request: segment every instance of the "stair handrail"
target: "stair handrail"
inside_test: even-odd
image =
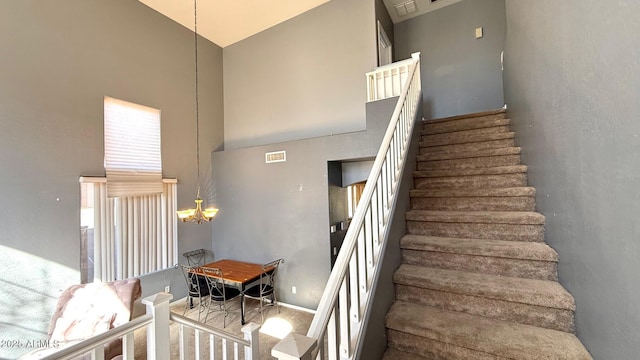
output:
[[[118,338],[122,338],[122,360],[134,360],[134,331],[146,327],[147,338],[146,358],[150,360],[170,360],[170,323],[173,322],[179,325],[179,344],[180,358],[184,359],[187,354],[185,336],[185,328],[193,329],[195,338],[193,353],[197,359],[201,358],[200,335],[209,336],[210,358],[215,358],[215,349],[214,342],[219,339],[224,360],[228,358],[228,348],[232,348],[233,352],[232,359],[237,360],[241,358],[239,348],[242,346],[245,360],[259,359],[259,333],[260,325],[251,322],[241,328],[244,338],[235,335],[196,321],[170,311],[170,302],[174,296],[168,293],[158,293],[142,299],[142,303],[146,306],[146,313],[108,331],[67,346],[51,341],[50,346],[54,347],[61,346],[61,348],[41,353],[28,354],[24,359],[58,360],[75,359],[79,356],[87,354],[93,359],[104,359],[104,345]]]
[[[285,338],[272,349],[272,355],[280,359],[311,359],[315,356],[319,359],[324,359],[324,342],[326,336],[328,359],[354,359],[360,350],[362,335],[366,325],[376,284],[378,278],[390,228],[390,222],[395,208],[397,191],[400,184],[418,110],[422,102],[420,74],[420,53],[414,53],[406,82],[400,95],[356,210],[347,232],[310,327],[306,336],[291,334]]]
[[[134,332],[145,327],[147,332],[147,360],[169,360],[169,322],[170,302],[174,296],[168,293],[158,293],[142,299],[142,304],[146,305],[146,314],[135,318],[130,321],[104,332],[75,343],[68,344],[60,343],[61,348],[41,355],[37,353],[26,355],[26,359],[59,360],[74,359],[87,353],[92,359],[104,359],[104,345],[115,339],[122,338],[122,360],[134,360]]]
[[[153,317],[150,315],[143,315],[139,317],[103,333],[94,336],[74,344],[64,347],[57,351],[48,353],[47,355],[40,356],[36,353],[32,357],[43,360],[63,360],[74,359],[85,354],[89,354],[94,357],[104,356],[104,345],[114,340],[121,338],[123,339],[123,349],[129,349],[133,345],[134,337],[134,331],[145,327],[153,323]],[[133,353],[129,351],[123,355],[123,359],[133,359]],[[50,346],[63,346],[63,343],[58,344],[50,340]],[[25,358],[32,358],[28,354]]]

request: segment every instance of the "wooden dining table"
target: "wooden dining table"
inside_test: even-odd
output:
[[[263,264],[258,264],[234,260],[228,259],[224,259],[203,265],[203,267],[221,269],[223,277],[222,280],[225,285],[236,288],[240,291],[241,323],[243,325],[245,324],[244,301],[244,292],[247,287],[253,283],[259,280],[262,274],[269,273],[272,269],[263,269]],[[213,275],[205,275],[209,277]]]

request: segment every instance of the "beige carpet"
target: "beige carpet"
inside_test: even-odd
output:
[[[411,209],[405,213],[408,234],[401,239],[402,263],[393,275],[396,301],[386,315],[387,335],[387,349],[383,360],[449,359],[559,359],[586,360],[592,358],[574,334],[575,300],[558,281],[558,254],[545,243],[545,215],[536,212],[535,188],[528,186],[527,167],[521,163],[521,150],[517,145],[504,109],[423,122],[411,197]]]
[[[258,302],[253,300],[247,300],[246,320],[247,324],[252,322],[261,325],[259,340],[259,359],[274,359],[271,355],[271,349],[280,339],[267,333],[273,333],[273,329],[286,329],[289,325],[294,333],[306,334],[313,317],[311,313],[290,308],[280,305],[280,314],[276,306],[264,306],[264,323],[262,323],[260,314],[257,310]],[[213,312],[209,314],[206,324],[242,338],[240,319],[240,306],[239,297],[227,303],[228,313],[225,329],[223,328],[222,313],[218,311]],[[146,330],[142,329],[135,332],[135,359],[140,360],[146,359]],[[173,322],[170,326],[171,346],[171,359],[179,359],[179,325]],[[187,353],[186,359],[195,359],[195,336],[193,330],[185,328],[186,349]],[[200,334],[200,346],[201,358],[208,359],[210,347],[208,335]],[[182,315],[185,307],[185,299],[175,301],[171,305],[171,311],[178,314]],[[185,316],[198,321],[198,309],[196,301],[194,308],[187,311]],[[214,347],[217,354],[216,358],[221,358],[221,350],[220,339],[216,339]],[[228,352],[229,358],[233,359],[233,346],[229,346]],[[243,349],[239,348],[239,358],[244,359]],[[204,321],[204,312],[201,317],[201,321]]]

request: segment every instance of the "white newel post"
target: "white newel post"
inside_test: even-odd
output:
[[[280,360],[312,360],[312,351],[316,345],[316,340],[314,339],[300,334],[290,333],[272,348],[271,355]]]
[[[170,360],[170,326],[169,328],[170,311],[169,302],[173,299],[173,295],[168,293],[159,293],[142,299],[142,303],[146,305],[146,313],[153,316],[153,323],[147,327],[147,360]]]
[[[245,360],[259,360],[259,331],[262,326],[254,323],[250,323],[241,328],[241,330],[244,334],[244,339],[249,341],[252,345],[249,347],[245,347]]]

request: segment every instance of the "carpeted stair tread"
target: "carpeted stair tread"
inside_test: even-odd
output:
[[[445,198],[439,197],[435,198],[431,197],[411,197],[411,209],[420,210],[459,211],[535,211],[535,197],[453,197]]]
[[[475,356],[471,358],[489,358],[523,360],[555,359],[584,360],[592,359],[584,347],[576,337],[569,333],[472,315],[444,310],[400,301],[396,301],[392,306],[387,315],[386,320],[387,327],[391,330],[405,333],[447,344],[452,347],[459,347],[460,353],[476,352],[485,356]],[[466,359],[465,355],[457,355],[459,350],[451,349],[447,358],[454,359]],[[389,346],[394,347],[393,340]],[[414,345],[420,348],[420,343]]]
[[[503,109],[493,109],[493,110],[457,115],[448,117],[432,119],[424,120],[422,124],[430,124],[446,122],[473,118],[479,120],[482,118],[491,118],[495,117],[498,118],[502,118],[506,117],[506,111]]]
[[[418,189],[468,189],[491,188],[506,188],[527,186],[527,173],[518,172],[518,173],[495,174],[490,174],[444,177],[423,177],[421,172],[414,172],[414,187]]]
[[[409,250],[430,251],[435,252],[500,258],[543,261],[558,262],[558,256],[555,250],[543,243],[518,242],[489,239],[478,239],[456,238],[429,236],[413,235],[405,235],[401,240],[401,248]]]
[[[455,121],[439,122],[434,123],[432,122],[423,122],[421,130],[421,135],[427,135],[452,132],[458,131],[493,127],[498,126],[509,126],[511,121],[503,116],[488,116],[490,117],[464,119],[460,119]]]
[[[387,348],[387,349],[383,355],[382,360],[424,360],[429,358],[421,357],[421,356],[405,352],[395,349],[391,348]]]
[[[396,271],[394,275],[394,283],[399,284],[451,293],[463,294],[473,296],[556,309],[575,311],[575,303],[573,298],[558,282],[483,274],[402,264]]]
[[[514,137],[507,137],[509,138],[503,139],[480,141],[473,142],[461,144],[444,145],[436,146],[421,142],[419,145],[419,154],[421,155],[433,153],[452,153],[469,152],[509,147],[516,147]]]
[[[534,212],[522,212],[518,211],[512,212],[488,211],[440,211],[418,210],[411,210],[406,212],[406,220],[448,223],[471,223],[494,224],[536,225],[544,225],[545,219],[544,215]]]
[[[518,165],[521,165],[521,158],[519,154],[515,155],[505,155],[458,159],[424,161],[418,161],[416,170],[423,171],[434,171],[452,169],[458,169],[481,168]]]
[[[521,154],[521,148],[513,146],[514,147],[507,147],[487,149],[476,151],[464,152],[455,152],[451,153],[447,152],[436,152],[419,155],[417,157],[417,161],[433,161],[442,160],[465,159],[472,159],[476,158],[496,156],[513,155],[517,155]]]
[[[428,135],[421,135],[420,147],[429,147],[464,144],[498,140],[511,139],[515,139],[515,133],[510,131],[507,126],[500,127],[460,131],[451,133]]]
[[[495,188],[451,189],[413,189],[409,192],[411,197],[449,198],[460,197],[534,197],[536,193],[535,187],[513,187],[511,188]]]
[[[473,142],[486,135],[500,133],[507,133],[511,130],[509,125],[498,125],[496,126],[480,128],[462,129],[454,131],[432,134],[425,134],[421,135],[421,141],[423,141],[439,145],[449,143],[459,143],[457,141],[464,140],[463,142]]]
[[[418,210],[470,211],[535,211],[535,189],[531,187],[522,187],[504,188],[496,187],[494,188],[440,188],[414,189],[410,191],[410,197],[411,209]]]
[[[453,241],[454,246],[439,246],[430,243],[421,250],[409,248],[403,248],[401,252],[402,263],[412,265],[471,272],[513,277],[558,281],[557,271],[558,265],[557,261],[540,259],[527,259],[526,256],[534,257],[524,250],[494,256],[490,254],[484,254],[480,250],[476,255],[473,248],[460,246]],[[472,242],[477,241],[481,243],[486,240],[506,242],[516,245],[525,244],[544,244],[535,242],[507,241],[488,239],[468,239]],[[487,250],[484,246],[481,250]],[[436,250],[428,250],[432,247]]]
[[[479,175],[492,175],[515,174],[527,173],[527,165],[510,165],[508,166],[503,166],[480,168],[457,169],[422,171],[415,171],[413,174],[414,178],[429,178],[452,177],[459,177]]]
[[[431,236],[462,238],[472,238],[493,239],[509,241],[540,242],[544,242],[544,225],[520,224],[475,223],[445,222],[440,222],[418,221],[407,220],[407,230],[408,234]]]

